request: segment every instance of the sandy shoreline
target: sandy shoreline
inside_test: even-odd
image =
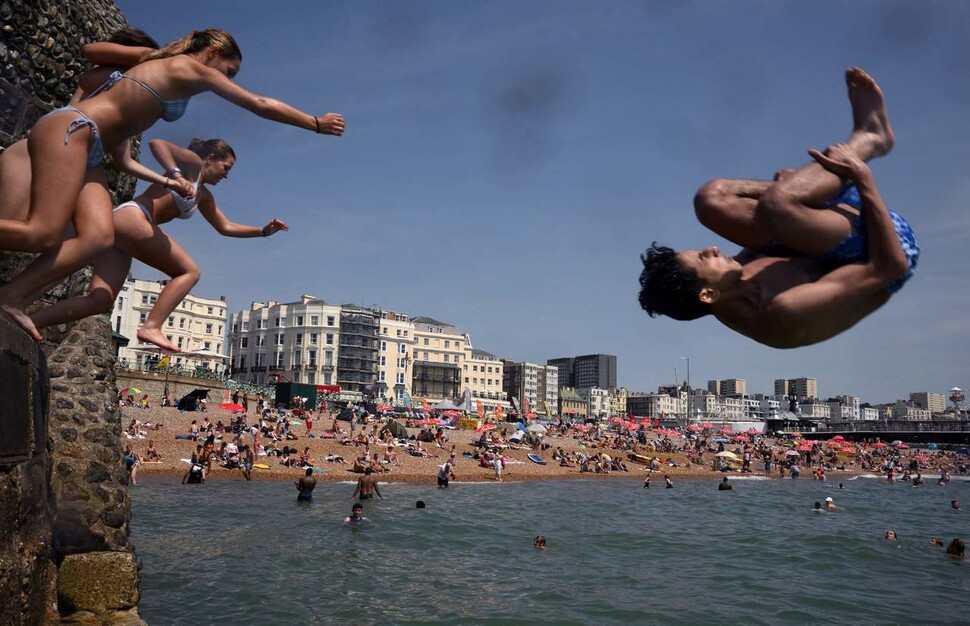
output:
[[[553,447],[539,453],[549,464],[541,465],[529,461],[527,455],[533,451],[526,446],[503,451],[510,461],[503,472],[503,481],[514,482],[550,479],[606,480],[613,479],[643,480],[649,472],[645,466],[627,460],[625,452],[606,448],[595,448],[571,436],[561,437],[551,432],[544,439]],[[121,438],[123,447],[131,444],[134,451],[143,458],[150,439],[163,460],[157,463],[140,462],[137,472],[137,479],[153,477],[151,481],[180,481],[190,466],[182,460],[190,457],[198,442],[174,437],[189,433],[192,420],[230,421],[232,413],[218,408],[203,412],[180,412],[173,408],[152,407],[148,409],[127,406],[122,409],[122,430],[134,419],[153,425],[141,427],[145,438],[130,438],[123,432]],[[449,459],[452,444],[456,452],[455,480],[493,480],[494,472],[461,454],[476,450],[470,443],[481,435],[469,430],[446,430],[448,441],[442,449],[428,443],[422,444],[434,457],[417,457],[403,454],[398,447],[398,460],[389,472],[377,474],[379,482],[435,483],[437,467]],[[353,459],[363,451],[363,446],[343,445],[337,439],[307,438],[304,424],[290,428],[299,438],[294,441],[282,441],[277,444],[302,449],[308,445],[314,465],[326,471],[314,474],[319,480],[354,481],[362,475],[348,470]],[[589,454],[602,451],[622,460],[629,470],[604,473],[580,472],[578,467],[562,467],[550,457],[556,446],[573,453],[582,449]],[[684,453],[657,454],[662,460],[671,458],[678,467],[663,465],[659,471],[652,472],[653,480],[662,482],[665,473],[673,479],[701,479],[718,480],[726,474],[695,464],[687,467],[687,457]],[[278,457],[258,457],[256,462],[269,465],[270,469],[254,469],[253,480],[292,481],[304,475],[305,468],[280,466]],[[244,480],[241,470],[221,468],[213,464],[208,480]],[[318,435],[332,424],[332,416],[314,421],[312,432]],[[858,469],[850,468],[843,472],[828,472],[831,479],[863,473]],[[327,455],[343,456],[348,465],[324,461]],[[755,462],[755,473],[746,476],[764,476],[761,463]],[[384,446],[375,446],[370,451],[384,453]],[[408,435],[416,435],[421,429],[411,428]],[[250,443],[252,439],[246,434],[242,442]],[[348,429],[347,422],[339,422],[341,428]],[[778,479],[778,472],[774,469],[771,478]],[[235,435],[227,434],[223,437],[230,441]],[[249,423],[257,419],[250,412]],[[728,476],[742,476],[732,471]]]

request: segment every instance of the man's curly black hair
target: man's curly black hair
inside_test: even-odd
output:
[[[702,287],[696,272],[684,269],[678,261],[674,250],[653,242],[651,247],[640,257],[644,267],[641,273],[639,299],[641,307],[652,317],[663,315],[682,321],[693,320],[710,314],[710,306],[697,299]]]

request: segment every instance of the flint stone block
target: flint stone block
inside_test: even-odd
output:
[[[58,586],[58,600],[62,612],[81,611],[89,611],[97,614],[134,608],[139,598],[137,563],[132,552],[90,552],[83,554],[74,554],[66,556],[60,566]]]

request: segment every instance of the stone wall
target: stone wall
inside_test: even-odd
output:
[[[106,315],[44,332],[48,339],[40,347],[5,320],[0,320],[0,383],[4,398],[0,436],[0,624],[46,624],[56,621],[55,604],[74,621],[141,623],[134,608],[138,597],[137,566],[129,539],[130,508],[122,453],[112,341]],[[0,0],[0,142],[5,146],[23,137],[37,118],[67,101],[75,89],[77,77],[87,66],[80,54],[82,44],[105,39],[111,32],[129,25],[111,0]],[[71,296],[86,290],[89,272],[79,272],[44,296],[49,301]],[[19,254],[0,260],[0,285],[18,273],[31,256]],[[131,199],[135,182],[108,171],[114,201]],[[37,400],[44,397],[49,384],[48,422],[39,417],[48,408]],[[25,436],[31,442],[29,450],[22,449]],[[8,376],[4,368],[19,374]]]
[[[56,615],[56,571],[51,543],[52,502],[48,486],[50,467],[46,413],[48,392],[45,358],[38,345],[4,317],[0,316],[0,446],[0,624],[47,623]]]

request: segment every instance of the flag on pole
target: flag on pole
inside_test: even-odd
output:
[[[484,413],[483,406],[480,400],[476,400],[476,409],[477,413],[480,418],[484,418]]]

